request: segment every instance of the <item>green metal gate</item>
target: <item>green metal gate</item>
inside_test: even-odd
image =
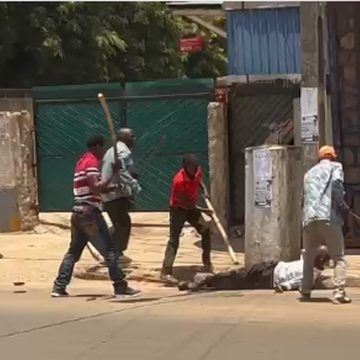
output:
[[[91,134],[100,133],[109,137],[109,133],[102,109],[97,100],[97,92],[103,92],[106,96],[116,127],[127,126],[134,129],[137,137],[137,143],[133,153],[140,173],[140,181],[143,191],[136,202],[136,210],[155,211],[167,209],[172,176],[181,165],[182,153],[193,152],[197,154],[206,173],[208,169],[207,140],[207,106],[213,90],[213,81],[208,79],[200,80],[165,80],[150,82],[128,83],[123,89],[120,84],[104,84],[73,86],[41,87],[34,88],[34,97],[36,108],[36,123],[40,211],[69,211],[72,206],[72,180],[74,165],[79,156],[85,149],[86,138]]]

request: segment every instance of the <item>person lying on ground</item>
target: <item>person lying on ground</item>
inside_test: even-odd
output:
[[[179,290],[185,290],[196,291],[204,289],[215,290],[273,289],[280,294],[285,291],[298,290],[300,289],[303,273],[303,257],[301,256],[300,260],[289,262],[264,262],[253,266],[247,271],[243,268],[226,272],[221,272],[217,274],[207,274],[201,278],[195,276],[195,281],[191,282],[182,282],[178,285]],[[317,255],[314,261],[314,276],[318,280],[326,266],[329,266],[330,258],[326,246],[320,246],[317,251]]]

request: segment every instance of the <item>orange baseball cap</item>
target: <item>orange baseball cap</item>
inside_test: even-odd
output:
[[[318,154],[320,160],[322,159],[329,158],[333,158],[333,159],[337,158],[337,156],[335,150],[333,146],[325,145],[320,148]]]

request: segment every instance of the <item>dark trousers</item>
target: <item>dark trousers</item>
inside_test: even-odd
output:
[[[108,215],[114,227],[113,238],[115,242],[115,248],[118,255],[122,255],[123,252],[127,249],[129,241],[131,230],[131,219],[129,213],[130,203],[129,199],[125,198],[119,198],[112,201],[104,203],[104,208]]]
[[[273,289],[273,275],[277,262],[264,262],[253,266],[249,271],[242,269],[226,272],[219,273],[215,275],[207,277],[205,280],[196,285],[196,289],[200,289],[205,287],[209,287],[215,290],[228,290],[261,289]]]
[[[105,249],[105,258],[108,268],[110,279],[113,281],[115,290],[118,287],[126,286],[125,275],[117,266],[117,258],[112,239],[109,233],[107,225],[100,211],[96,210],[89,213],[73,213],[71,220],[71,240],[69,248],[60,266],[59,272],[54,284],[54,291],[58,291],[65,290],[66,286],[70,283],[75,263],[79,260],[87,242],[96,243],[98,242],[104,245]]]
[[[192,210],[187,210],[179,208],[172,208],[170,211],[170,234],[165,253],[162,271],[163,274],[171,274],[173,265],[175,261],[180,239],[180,235],[186,221],[187,222],[196,229],[201,236],[203,253],[202,258],[203,264],[207,266],[211,265],[210,254],[211,250],[210,233],[209,229],[204,230],[201,225],[200,219],[201,215],[200,211],[196,209]]]

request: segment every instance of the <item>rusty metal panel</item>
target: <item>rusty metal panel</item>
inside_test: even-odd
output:
[[[330,50],[331,60],[331,75],[333,95],[333,115],[334,143],[340,156],[340,159],[343,164],[344,171],[346,196],[348,204],[354,209],[356,213],[360,213],[360,89],[359,87],[360,75],[359,69],[360,65],[360,19],[357,15],[360,10],[360,4],[356,3],[345,3],[337,4],[328,4],[329,21],[331,25],[330,30],[331,46]],[[344,227],[347,247],[360,247],[360,226],[358,222],[349,218]]]
[[[299,85],[281,83],[281,84],[272,83],[270,84],[240,84],[233,87],[230,96],[230,118],[229,122],[230,144],[230,195],[231,221],[234,225],[243,223],[245,211],[244,207],[245,189],[245,157],[244,155],[246,147],[255,146],[265,143],[271,133],[278,128],[278,124],[286,124],[293,120],[293,99],[299,96]]]

